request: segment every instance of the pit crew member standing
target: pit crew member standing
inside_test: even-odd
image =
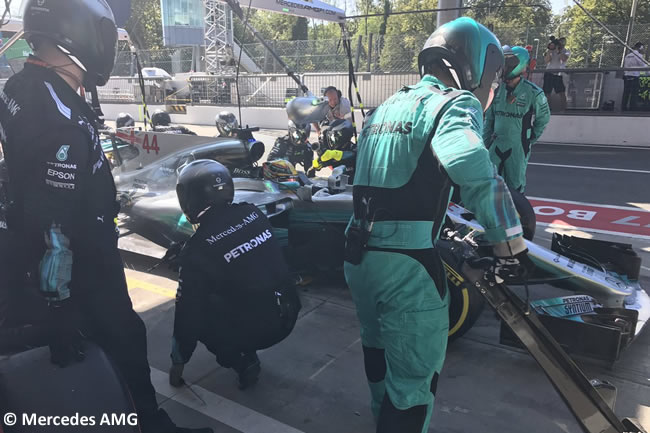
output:
[[[25,35],[36,53],[27,60],[24,70],[9,79],[0,95],[0,135],[5,153],[9,179],[7,189],[11,203],[6,224],[17,244],[11,245],[15,265],[11,275],[0,275],[3,286],[12,277],[26,288],[37,287],[49,303],[49,321],[53,336],[49,343],[52,363],[62,366],[84,359],[81,329],[100,345],[116,363],[129,388],[143,433],[209,433],[211,429],[185,429],[176,427],[163,410],[158,408],[147,359],[146,330],[143,322],[134,311],[128,294],[123,265],[117,246],[118,234],[115,221],[119,208],[112,176],[98,137],[98,116],[77,92],[82,87],[96,95],[96,87],[106,84],[113,67],[117,40],[117,31],[111,9],[104,0],[31,0],[26,3],[24,18]]]
[[[490,105],[494,90],[500,80],[504,61],[500,43],[490,31],[470,18],[461,18],[439,27],[427,41],[418,58],[422,80],[416,85],[404,87],[375,110],[360,134],[353,194],[354,214],[347,231],[345,276],[357,308],[361,329],[365,369],[372,397],[371,405],[379,433],[424,433],[428,430],[438,381],[446,352],[448,328],[448,297],[444,269],[435,246],[445,216],[453,183],[459,187],[464,202],[486,229],[486,239],[492,243],[500,264],[510,258],[516,271],[529,264],[521,227],[505,183],[496,172],[481,139],[483,112]]]
[[[504,50],[505,58],[505,78],[496,93],[495,100],[486,112],[483,133],[484,143],[489,150],[492,162],[497,166],[498,172],[503,178],[510,189],[523,193],[526,185],[526,170],[532,147],[542,134],[550,120],[551,114],[546,96],[543,90],[521,76],[525,72],[530,59],[528,52],[524,47],[512,47],[508,47]]]

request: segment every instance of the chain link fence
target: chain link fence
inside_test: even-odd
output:
[[[557,28],[543,27],[498,27],[493,30],[503,44],[524,46],[530,45],[539,67],[544,67],[544,54],[550,41],[549,36],[567,37],[567,48],[572,52],[567,66],[571,68],[612,67],[620,67],[624,51],[624,47],[597,24],[590,22],[568,35],[569,26],[561,26]],[[356,37],[351,41],[353,62],[356,71],[396,73],[417,72],[417,55],[429,35],[417,34],[408,34],[388,36],[370,34]],[[343,72],[348,70],[348,62],[341,40],[313,40],[309,41],[272,41],[271,45],[292,70],[301,73],[310,73]],[[264,73],[282,73],[281,67],[260,43],[244,45],[245,50]],[[650,45],[650,24],[636,23],[631,39],[631,44],[640,41]],[[609,26],[610,30],[625,41],[627,25]]]

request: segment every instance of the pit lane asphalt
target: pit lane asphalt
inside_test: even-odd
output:
[[[173,298],[176,286],[175,275],[165,269],[144,272],[157,262],[152,257],[124,252],[131,297],[147,326],[149,358],[161,403],[180,424],[195,426],[210,425],[218,432],[271,433],[275,432],[342,433],[372,433],[374,426],[368,405],[368,391],[363,370],[363,359],[354,305],[340,276],[319,280],[301,290],[303,309],[295,331],[282,343],[260,353],[263,369],[260,381],[254,389],[238,391],[232,371],[218,367],[213,357],[201,345],[186,369],[185,378],[205,404],[189,389],[172,389],[165,384],[165,374],[170,364],[169,354],[173,317]],[[524,431],[534,433],[579,432],[579,427],[532,358],[524,352],[498,344],[498,323],[493,312],[487,307],[478,322],[468,334],[450,346],[439,384],[430,432],[466,433],[473,432],[495,433]],[[527,192],[534,196],[595,203],[625,205],[629,202],[650,202],[650,194],[627,193],[637,182],[642,193],[649,175],[585,170],[543,166],[530,166]],[[588,376],[610,381],[618,387],[616,412],[619,416],[638,417],[650,428],[650,331],[646,329],[612,368],[578,360]],[[650,151],[633,150],[627,155],[622,150],[600,149],[540,145],[535,147],[532,162],[639,169],[650,155]],[[534,299],[565,292],[540,285],[532,290]],[[255,135],[265,143],[268,152],[279,131],[263,131]],[[131,237],[131,244],[140,242],[153,256],[159,256],[163,250]],[[537,242],[548,247],[551,234],[538,229]],[[213,128],[190,127],[200,134],[213,135]],[[650,288],[650,276],[642,276],[643,287]],[[608,181],[595,188],[592,184],[600,179]],[[645,258],[644,264],[650,267],[650,258]],[[635,244],[637,250],[648,244]]]

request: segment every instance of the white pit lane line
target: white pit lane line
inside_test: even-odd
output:
[[[603,167],[584,166],[568,165],[559,164],[542,163],[529,162],[528,165],[539,166],[553,167],[562,168],[581,169],[592,170],[605,171],[624,172],[631,173],[650,174],[650,171],[645,170],[629,169]]]
[[[300,430],[294,428],[228,399],[220,396],[197,385],[191,385],[191,391],[185,386],[177,388],[172,387],[169,382],[167,373],[151,367],[151,380],[157,392],[162,395],[193,410],[201,413],[232,428],[244,433],[305,433]],[[196,393],[205,403],[201,402],[192,391]]]

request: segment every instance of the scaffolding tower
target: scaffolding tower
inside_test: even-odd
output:
[[[232,12],[226,4],[218,0],[204,0],[205,10],[205,54],[206,72],[210,74],[220,74],[231,72],[232,66],[227,66],[228,61],[233,57],[233,33]]]

